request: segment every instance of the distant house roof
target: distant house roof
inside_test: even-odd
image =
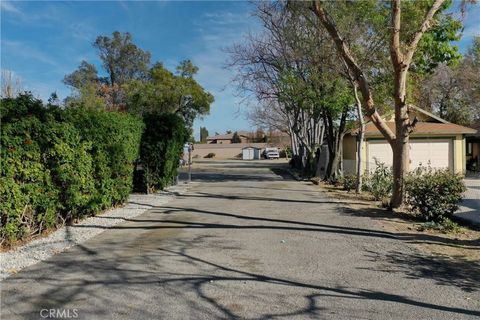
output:
[[[234,133],[229,133],[231,134],[223,134],[212,136],[207,137],[206,139],[209,140],[231,140],[233,137]],[[239,131],[236,133],[240,136],[249,137],[249,132]]]
[[[220,135],[210,136],[205,139],[209,140],[231,140],[233,136],[233,134],[222,134],[224,135]]]

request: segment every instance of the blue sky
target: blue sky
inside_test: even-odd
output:
[[[22,79],[24,88],[45,99],[53,92],[57,92],[61,98],[65,98],[71,91],[61,83],[64,75],[73,71],[83,59],[93,63],[100,69],[100,62],[92,45],[97,35],[111,35],[112,31],[130,32],[138,46],[152,53],[152,62],[161,61],[171,70],[183,59],[191,59],[200,69],[196,80],[215,96],[216,100],[212,107],[210,115],[195,122],[195,130],[198,135],[199,126],[206,126],[211,134],[228,130],[248,130],[250,126],[244,115],[246,108],[240,104],[241,99],[235,96],[235,87],[230,82],[233,75],[230,70],[223,68],[228,55],[222,49],[236,42],[240,42],[245,34],[258,29],[258,23],[251,15],[252,4],[242,1],[191,1],[187,2],[177,1],[51,1],[5,1],[1,0],[1,68],[11,70]],[[464,37],[459,44],[463,51],[470,42],[473,34],[480,34],[480,6],[470,7],[466,17]]]

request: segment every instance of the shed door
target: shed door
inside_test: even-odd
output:
[[[446,140],[435,139],[431,140],[410,140],[410,169],[414,169],[421,165],[426,166],[430,166],[433,168],[446,168],[453,169],[453,145],[452,140],[444,139]],[[375,170],[375,162],[374,158],[384,163],[388,166],[392,166],[393,158],[393,154],[390,146],[387,142],[381,141],[380,142],[372,141],[368,143],[367,153],[368,155],[368,170]]]
[[[253,149],[247,148],[245,149],[243,149],[243,159],[245,160],[249,160],[253,159]]]

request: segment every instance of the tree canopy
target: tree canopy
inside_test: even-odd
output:
[[[191,60],[182,60],[176,68],[174,73],[166,69],[160,61],[150,67],[150,53],[139,48],[133,41],[132,35],[127,32],[123,34],[115,30],[111,37],[105,36],[98,36],[93,46],[97,49],[106,77],[100,77],[95,65],[82,61],[78,69],[65,76],[63,82],[73,89],[73,95],[65,100],[67,105],[85,105],[96,108],[106,108],[110,110],[120,110],[142,115],[153,112],[179,115],[184,119],[187,125],[191,127],[195,118],[208,114],[210,110],[210,106],[214,101],[213,95],[206,91],[194,78],[199,69]]]
[[[108,81],[110,85],[122,85],[130,80],[139,79],[143,79],[147,74],[150,62],[151,55],[148,51],[144,51],[135,45],[133,41],[132,36],[128,31],[122,35],[119,31],[114,31],[111,38],[107,36],[98,36],[93,45],[97,50],[103,66],[108,75]]]

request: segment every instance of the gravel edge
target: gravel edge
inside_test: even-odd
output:
[[[144,194],[131,194],[127,203],[122,207],[110,209],[105,211],[99,215],[87,218],[72,226],[65,226],[61,227],[47,236],[36,239],[22,246],[18,247],[6,252],[0,253],[0,281],[1,281],[27,267],[43,261],[76,245],[80,244],[101,233],[113,226],[127,219],[140,215],[153,207],[164,205],[173,199],[176,195],[184,193],[190,185],[185,184],[170,187],[162,192],[148,195]],[[96,227],[82,227],[88,225]]]

